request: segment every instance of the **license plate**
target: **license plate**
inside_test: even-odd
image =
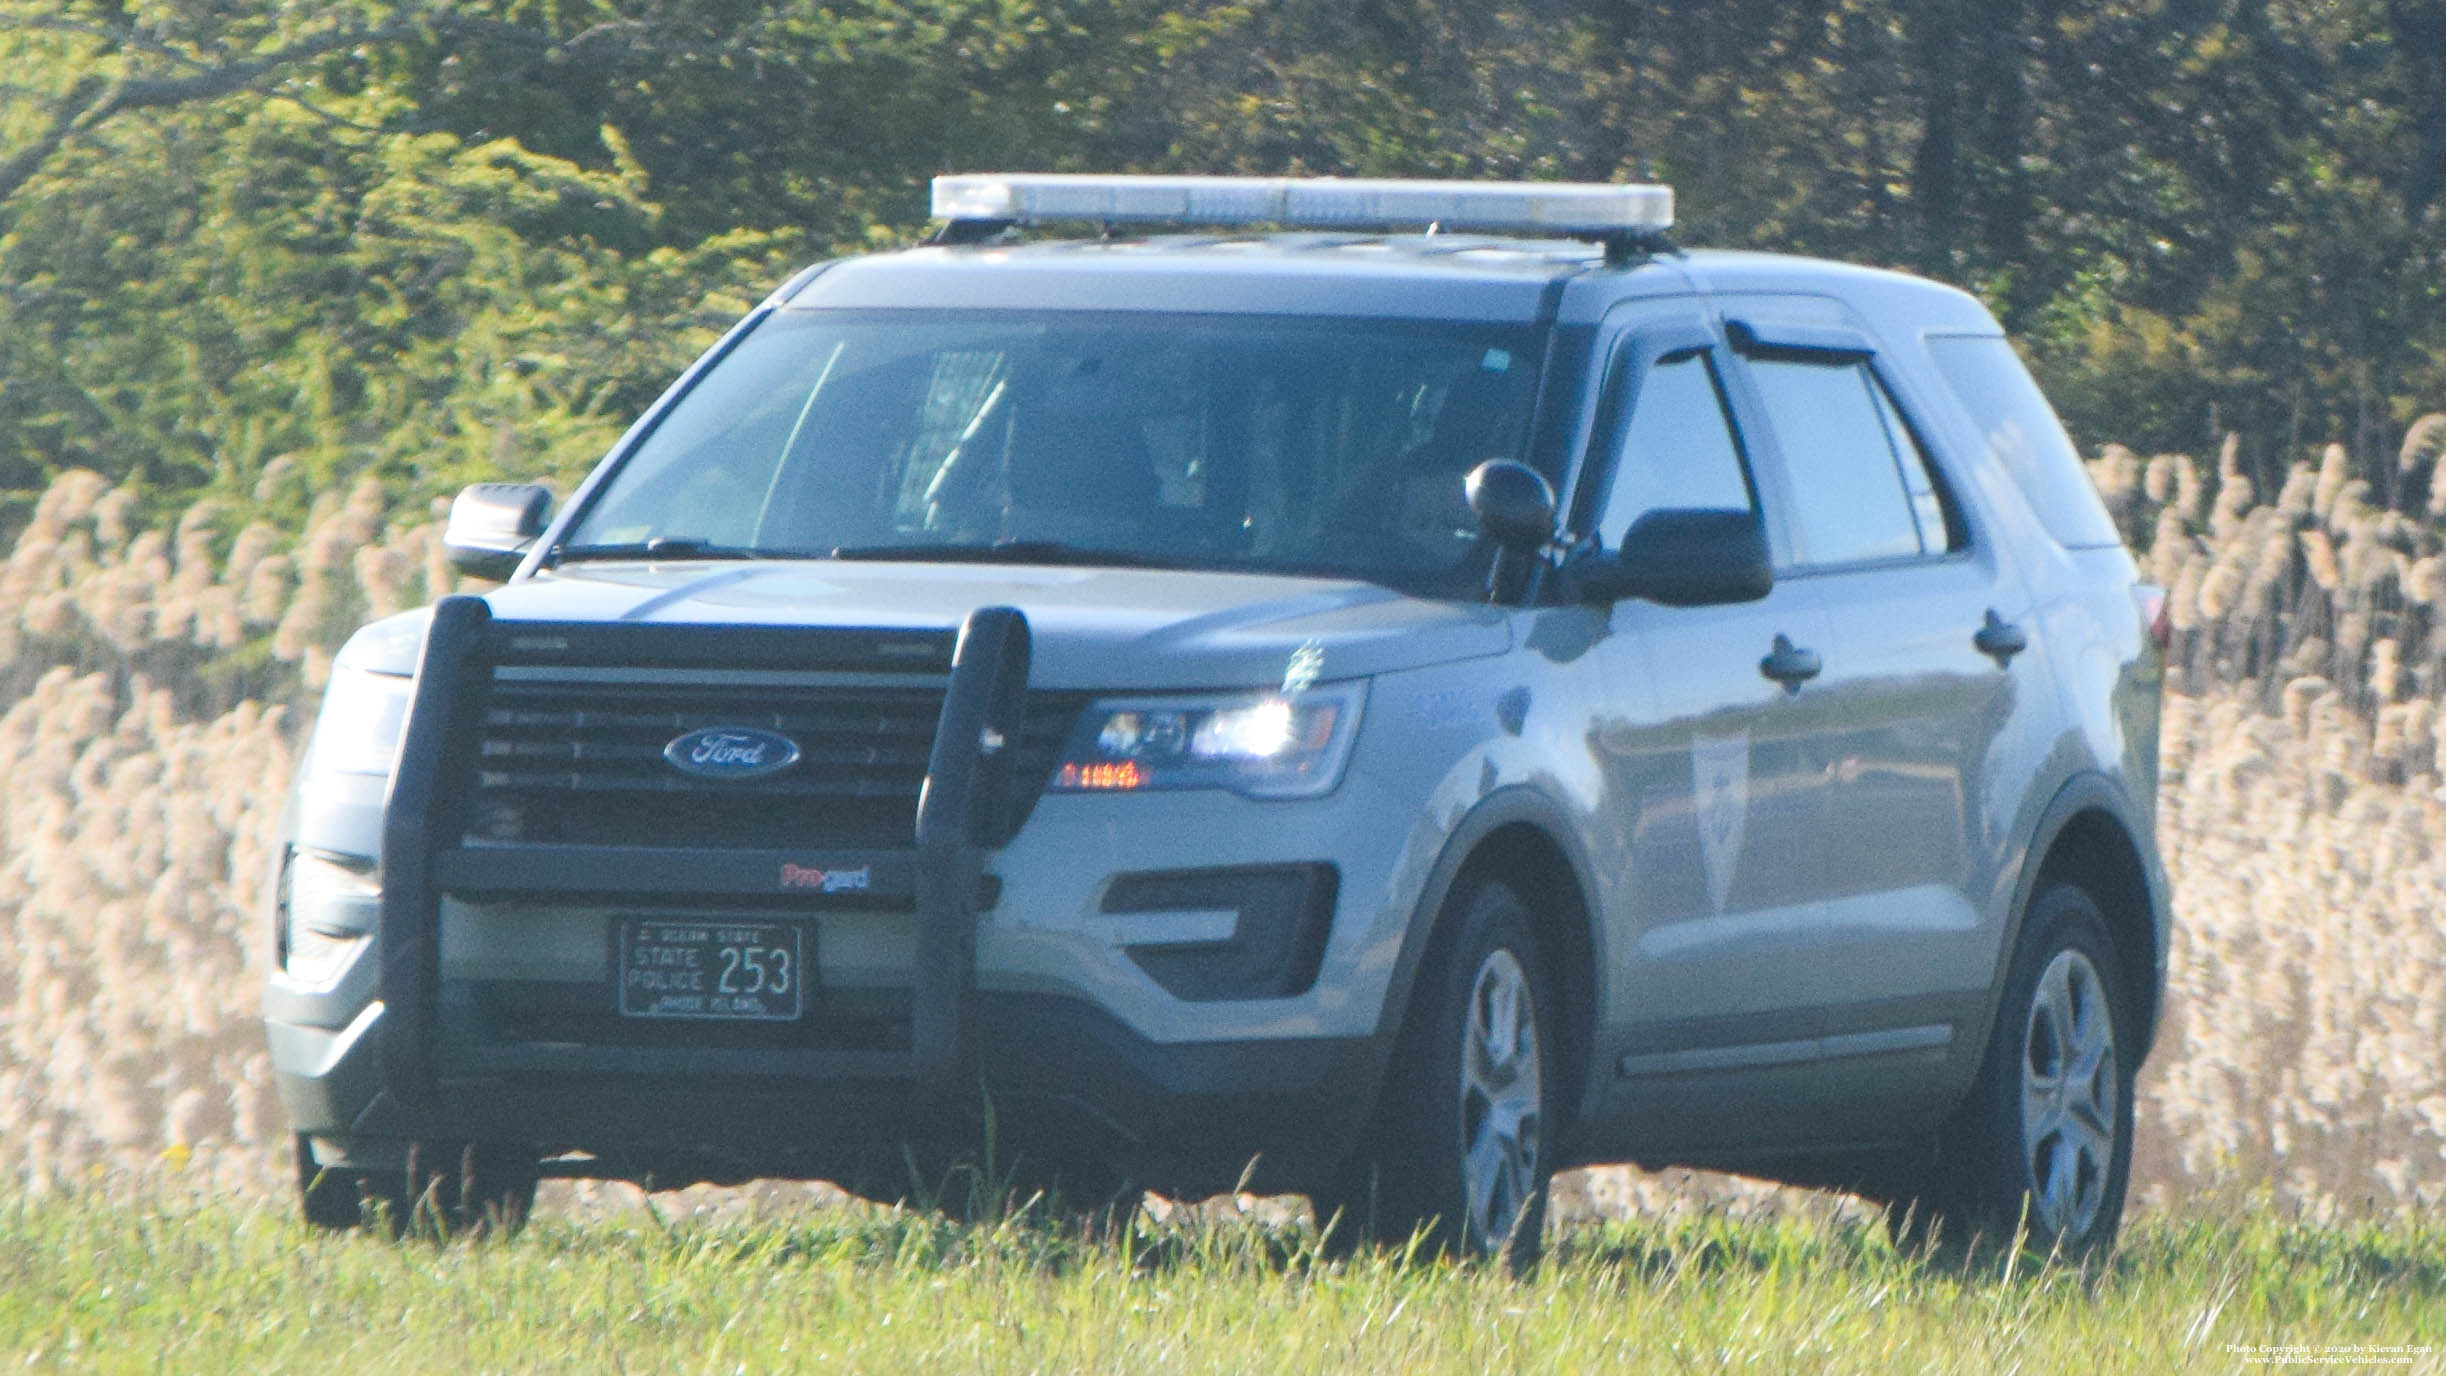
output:
[[[723,920],[627,919],[620,922],[618,1000],[621,1015],[634,1018],[787,1021],[801,1017],[806,972],[802,955],[801,929],[798,924]]]

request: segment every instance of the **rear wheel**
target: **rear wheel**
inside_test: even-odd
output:
[[[2010,971],[1984,1068],[1972,1096],[1940,1136],[1937,1158],[1923,1188],[1891,1206],[1899,1241],[1920,1242],[1931,1228],[1999,1240],[2016,1237],[2033,1251],[2085,1255],[2110,1247],[2118,1228],[2129,1174],[2133,1126],[2133,1029],[2116,951],[2096,903],[2079,887],[2057,884],[2034,900]]]
[[[1084,1160],[1058,1164],[1024,1156],[1007,1169],[965,1155],[917,1176],[914,1198],[953,1221],[966,1224],[994,1224],[1032,1210],[1041,1219],[1099,1234],[1125,1229],[1144,1202],[1145,1192],[1133,1175],[1096,1161]]]
[[[1432,969],[1422,972],[1417,999],[1388,1081],[1385,1106],[1369,1148],[1342,1179],[1315,1199],[1319,1217],[1346,1243],[1362,1236],[1400,1243],[1418,1232],[1439,1253],[1502,1257],[1519,1268],[1534,1262],[1540,1247],[1552,1168],[1547,1143],[1554,1024],[1545,957],[1525,905],[1507,884],[1489,880],[1461,894],[1451,937]]]

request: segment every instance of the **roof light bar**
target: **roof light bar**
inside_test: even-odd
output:
[[[1538,233],[1593,238],[1660,234],[1673,224],[1673,189],[1662,185],[1192,176],[1029,174],[938,175],[932,182],[933,215],[954,222],[1037,223],[1047,221],[1281,226],[1299,228],[1373,228],[1406,224],[1485,232]]]

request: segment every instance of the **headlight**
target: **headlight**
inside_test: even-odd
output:
[[[387,776],[392,772],[413,685],[411,678],[375,673],[343,665],[335,666],[309,746],[305,764],[309,775],[336,773]]]
[[[1355,684],[1297,693],[1209,698],[1158,698],[1099,702],[1084,714],[1063,751],[1050,787],[1059,792],[1220,788],[1262,798],[1319,797],[1336,786],[1355,738],[1364,691]]]

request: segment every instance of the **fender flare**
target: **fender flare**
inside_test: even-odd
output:
[[[1555,952],[1556,974],[1565,985],[1567,1076],[1577,1080],[1575,1100],[1562,1106],[1566,1132],[1590,1090],[1586,1064],[1596,1031],[1596,1014],[1609,981],[1603,924],[1594,910],[1593,870],[1569,810],[1547,794],[1523,783],[1502,787],[1480,799],[1448,834],[1421,890],[1392,972],[1372,1042],[1380,1059],[1378,1080],[1405,1031],[1420,975],[1444,933],[1446,908],[1472,863],[1490,837],[1511,826],[1532,827],[1565,858],[1584,911],[1579,915],[1589,956],[1585,972],[1570,969]]]
[[[2132,991],[2146,997],[2135,1066],[2149,1054],[2162,1019],[2163,992],[2166,981],[2171,912],[2170,885],[2153,841],[2153,829],[2142,822],[2138,809],[2127,792],[2102,773],[2085,770],[2066,779],[2045,807],[2024,853],[2013,888],[2008,918],[1971,1044],[1971,1068],[1984,1065],[1994,1029],[2003,982],[2022,935],[2023,923],[2048,862],[2067,828],[2081,815],[2103,813],[2125,833],[2139,859],[2150,944],[2151,988]]]

